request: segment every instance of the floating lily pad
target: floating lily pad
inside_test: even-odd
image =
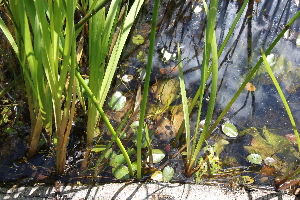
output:
[[[222,130],[226,136],[227,135],[229,137],[236,137],[238,136],[238,132],[236,127],[232,124],[228,122],[225,122],[222,126]]]
[[[162,173],[163,179],[166,183],[167,182],[171,181],[174,175],[174,169],[172,167],[168,166],[166,166],[163,171]]]
[[[116,111],[120,111],[124,108],[126,101],[126,97],[122,95],[122,93],[118,91],[116,92],[112,95],[111,101],[110,99],[109,105],[111,109]]]
[[[134,44],[139,45],[144,43],[144,38],[140,35],[135,35],[137,36],[133,36],[132,41]]]
[[[251,154],[247,156],[247,159],[254,164],[261,164],[262,162],[262,157],[258,154]]]
[[[253,138],[251,142],[251,146],[243,146],[250,154],[259,154],[264,160],[268,157],[272,157],[276,162],[272,164],[276,170],[283,172],[284,174],[289,167],[290,163],[294,163],[300,159],[300,155],[298,151],[291,145],[289,140],[286,137],[270,132],[265,126],[261,134],[257,129],[252,127],[252,128],[246,130],[240,133],[243,135],[247,134],[251,135]],[[284,160],[279,159],[284,157]]]

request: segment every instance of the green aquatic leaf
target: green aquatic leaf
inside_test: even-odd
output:
[[[297,151],[286,137],[270,132],[265,126],[263,129],[261,134],[257,129],[252,127],[252,128],[246,130],[240,133],[242,135],[247,134],[252,136],[251,146],[243,146],[250,154],[260,154],[263,160],[271,156],[276,162],[272,165],[278,170],[283,172],[287,169],[290,164],[295,162],[300,159],[300,155],[298,151]],[[279,158],[284,158],[282,160]]]
[[[179,97],[178,92],[180,89],[179,85],[179,81],[175,79],[171,79],[166,81],[160,82],[158,84],[151,86],[150,90],[154,95],[155,99],[159,101],[158,104],[156,101],[155,103],[151,102],[152,101],[147,102],[147,117],[151,116],[156,117],[162,114],[168,110],[171,110],[171,104]]]
[[[124,108],[126,101],[126,97],[122,95],[122,93],[118,91],[116,92],[112,95],[111,101],[110,99],[109,105],[111,109],[116,111],[120,111]]]
[[[146,61],[144,52],[143,51],[139,51],[138,56],[137,54],[137,59],[141,62],[145,62]]]
[[[120,154],[118,155],[113,155],[109,163],[110,166],[115,167],[116,167],[124,163],[125,163],[125,159],[123,155],[124,154]]]
[[[129,173],[128,167],[123,165],[120,165],[112,169],[112,172],[115,177],[120,180],[125,180],[129,178],[130,178]]]
[[[166,183],[167,182],[171,181],[174,175],[174,168],[170,167],[171,166],[166,166],[163,171],[162,173],[163,179]]]
[[[238,136],[238,132],[236,127],[232,124],[228,122],[225,122],[222,126],[222,130],[226,136],[227,135],[229,137],[236,137]]]
[[[135,35],[137,36],[133,36],[132,41],[134,44],[139,45],[144,43],[144,38],[140,35]]]
[[[247,159],[254,164],[262,164],[262,157],[258,154],[251,154],[247,156]]]

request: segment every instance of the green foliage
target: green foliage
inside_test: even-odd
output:
[[[226,136],[227,135],[229,137],[237,137],[238,135],[238,131],[236,127],[231,123],[227,122],[225,122],[222,126],[222,130]]]
[[[261,134],[257,129],[252,127],[252,128],[242,131],[241,135],[247,134],[252,136],[253,138],[251,142],[251,146],[243,146],[250,154],[257,154],[261,156],[263,160],[264,160],[270,157],[276,161],[272,165],[279,171],[285,172],[289,166],[287,163],[292,163],[300,159],[300,153],[295,149],[287,138],[271,132],[265,127],[263,128]],[[279,159],[284,157],[284,160]]]
[[[122,93],[118,91],[113,94],[109,103],[109,105],[111,109],[116,111],[120,111],[124,108],[126,101],[126,97],[122,95]]]
[[[63,175],[66,156],[66,148],[75,111],[75,104],[77,96],[84,106],[84,95],[88,95],[87,150],[97,153],[104,151],[96,164],[97,168],[105,157],[110,159],[109,163],[116,178],[125,179],[133,176],[136,168],[137,178],[141,179],[142,156],[141,148],[148,147],[148,162],[157,163],[164,159],[165,153],[158,149],[151,149],[152,133],[144,123],[152,64],[155,43],[156,25],[160,0],[155,0],[154,6],[147,67],[145,72],[141,72],[141,81],[145,80],[143,87],[144,88],[140,111],[140,120],[137,127],[136,140],[137,151],[125,149],[120,138],[122,129],[130,113],[128,113],[124,122],[116,131],[108,119],[102,108],[113,81],[119,60],[132,26],[145,0],[135,0],[129,10],[125,6],[121,8],[122,0],[109,1],[95,0],[82,1],[80,5],[74,0],[43,0],[37,1],[31,0],[15,1],[11,0],[6,4],[11,14],[11,18],[15,26],[13,36],[0,17],[0,27],[13,47],[21,65],[27,94],[31,120],[30,155],[36,153],[42,129],[46,130],[55,146],[57,158],[56,162],[57,172]],[[198,181],[205,174],[212,174],[220,170],[220,163],[218,159],[221,149],[226,143],[217,143],[212,147],[208,145],[203,149],[210,153],[204,158],[198,158],[206,140],[224,116],[264,61],[267,71],[275,85],[282,99],[289,116],[300,148],[300,138],[291,112],[264,54],[252,69],[226,107],[215,122],[211,124],[216,99],[218,84],[218,59],[226,45],[249,0],[245,1],[219,50],[217,48],[215,30],[218,0],[211,0],[209,9],[204,0],[207,17],[207,25],[205,31],[205,43],[203,55],[200,86],[193,101],[189,103],[186,95],[179,43],[178,50],[179,82],[174,79],[166,81],[157,87],[160,103],[152,114],[156,115],[170,109],[171,105],[178,97],[178,87],[180,87],[184,114],[184,121],[177,136],[177,141],[184,128],[186,132],[187,157],[186,162],[186,176],[191,176],[196,170]],[[263,159],[279,152],[264,151],[269,148],[280,149],[280,153],[289,150],[295,157],[299,156],[283,138],[275,136],[264,128],[263,132],[265,137],[261,137],[257,130],[251,129],[248,134],[252,135],[256,140],[248,147],[244,147],[252,154],[251,162],[258,164],[262,161],[254,157],[254,153],[260,154]],[[90,77],[85,81],[77,70],[77,36],[83,38],[82,26],[89,20],[89,33],[88,37]],[[194,140],[191,139],[189,115],[198,102],[198,112],[197,121],[200,121],[205,90],[209,79],[211,80],[209,103],[202,132],[198,134],[198,122],[195,127]],[[95,128],[101,116],[113,138],[107,146],[99,145],[92,147],[95,134]],[[287,29],[300,16],[299,11],[290,21],[266,51],[267,56]],[[119,106],[120,100],[125,97],[118,94],[112,96],[109,106],[113,109],[119,111],[124,107],[124,100]],[[230,137],[236,137],[238,133],[236,127],[229,123],[225,123],[222,128],[223,132]],[[174,169],[168,166],[161,172],[157,172],[166,181],[170,181],[174,174]],[[88,14],[77,24],[74,24],[74,13],[78,7]],[[176,53],[171,53],[163,49],[163,61],[167,62],[176,58]],[[143,45],[145,39],[140,35],[135,35],[131,41],[136,45]],[[115,141],[122,154],[117,154],[111,150],[111,146]],[[137,56],[141,63],[145,61],[146,56],[142,50]],[[131,153],[137,153],[137,162],[133,164],[130,159]],[[4,109],[2,123],[7,123],[6,113]],[[53,122],[55,126],[55,133],[51,133]],[[88,160],[88,154],[84,157]]]
[[[144,38],[140,35],[135,35],[137,36],[133,36],[132,41],[134,44],[139,45],[144,43]]]
[[[214,174],[218,173],[221,168],[221,162],[219,159],[219,154],[223,147],[226,143],[222,144],[223,140],[222,142],[217,143],[212,146],[208,145],[202,149],[208,154],[204,157],[200,157],[198,160],[198,169],[195,174],[196,182],[201,182],[203,178],[203,176],[211,176]]]
[[[162,173],[163,179],[166,183],[167,182],[171,181],[174,175],[174,168],[170,167],[171,166],[166,166],[163,171]]]
[[[258,154],[251,154],[247,156],[247,158],[251,163],[256,164],[262,164],[262,157]]]

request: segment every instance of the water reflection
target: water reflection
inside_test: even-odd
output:
[[[251,0],[242,15],[231,38],[228,42],[219,60],[220,84],[217,99],[217,105],[214,117],[223,110],[239,87],[249,70],[254,66],[261,56],[261,48],[266,49],[289,20],[299,9],[299,1],[275,1],[265,0],[257,1]],[[181,44],[183,63],[187,91],[189,96],[193,96],[198,88],[202,59],[204,38],[205,16],[203,5],[200,1],[162,1],[163,5],[160,9],[160,18],[158,23],[156,49],[153,62],[152,84],[162,79],[177,78],[177,59],[164,60],[162,53],[163,48],[171,54],[176,53],[176,43]],[[290,123],[280,98],[273,84],[266,84],[267,75],[262,72],[258,72],[251,82],[256,87],[256,91],[249,91],[245,89],[230,109],[226,117],[239,127],[240,131],[251,127],[263,128],[265,126],[273,132],[283,136],[292,132]],[[300,18],[290,28],[289,34],[279,41],[272,53],[276,63],[280,59],[284,60],[278,69],[277,77],[289,102],[296,121],[300,125],[299,93],[300,67],[300,50],[296,43],[300,26]],[[219,8],[216,31],[219,48],[230,29],[243,1],[224,1],[219,2]],[[243,147],[251,142],[251,136],[246,136],[242,139],[231,140],[225,151],[229,154],[236,155],[239,165],[249,165],[245,159],[248,153]],[[151,6],[147,5],[144,10],[145,16],[136,26],[134,34],[145,31],[145,23],[149,23],[149,15]],[[134,57],[125,57],[130,65],[138,68],[144,67],[145,63],[137,62]],[[147,44],[137,47],[146,52]]]

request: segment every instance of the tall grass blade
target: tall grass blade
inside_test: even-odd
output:
[[[228,32],[226,37],[223,42],[219,50],[218,51],[218,58],[221,55],[228,42],[230,38],[231,37],[233,36],[233,32],[236,27],[237,24],[240,19],[242,14],[243,14],[245,8],[249,1],[250,0],[244,0],[244,1],[235,19]]]
[[[129,172],[131,176],[135,175],[133,174],[132,165],[128,154],[120,139],[118,138],[117,134],[114,129],[110,123],[109,119],[108,119],[96,98],[93,94],[89,87],[87,85],[82,77],[78,71],[76,71],[75,74],[78,80],[81,85],[85,90],[90,99],[93,103],[99,112],[101,117],[108,128],[110,132],[113,136],[113,138],[116,138],[116,142],[121,151],[124,156],[125,159],[128,166]]]
[[[121,2],[120,0],[116,0],[111,2],[108,12],[106,16],[106,10],[107,9],[103,8],[90,19],[89,28],[89,62],[90,70],[89,83],[89,87],[97,99],[100,99],[100,90],[105,72],[105,64],[106,58],[108,54],[109,48],[109,41],[111,36],[113,35],[115,19],[119,11],[119,7]],[[93,143],[95,127],[97,123],[99,118],[99,114],[96,108],[91,101],[88,105],[87,140],[86,138],[87,145],[87,151],[85,155],[85,162],[83,162],[82,168],[85,168],[87,164],[87,160]],[[91,5],[99,0],[90,0]]]
[[[145,78],[144,87],[142,98],[140,115],[138,131],[137,140],[137,179],[141,179],[142,175],[141,176],[142,160],[142,155],[141,151],[142,143],[142,138],[143,128],[144,118],[146,111],[146,107],[148,94],[152,64],[153,59],[155,42],[156,28],[157,19],[160,0],[155,0],[153,9],[152,22],[150,37],[150,42],[149,46],[148,59],[146,70],[146,74]]]
[[[211,67],[212,69],[212,81],[210,97],[209,105],[208,110],[206,115],[205,124],[201,135],[196,146],[196,142],[193,142],[193,152],[191,153],[191,157],[187,157],[186,166],[186,174],[189,178],[192,175],[194,166],[199,153],[205,140],[209,134],[206,132],[208,131],[213,112],[215,103],[217,89],[218,75],[218,64],[217,47],[215,35],[214,31],[217,11],[218,5],[218,0],[212,0],[210,3],[210,8],[209,11],[205,3],[204,4],[206,8],[207,16],[207,25],[205,33],[205,43],[203,55],[202,67],[201,72],[200,95],[198,118],[199,118],[201,113],[200,109],[202,109],[202,103],[204,92],[204,88],[206,84],[206,81],[209,75],[209,68],[208,68],[210,57],[212,51],[212,60],[213,62]],[[197,130],[195,130],[195,138],[197,138],[196,135]]]
[[[112,54],[110,57],[109,63],[108,63],[101,87],[100,92],[100,106],[102,107],[106,98],[109,89],[114,75],[124,46],[128,36],[131,28],[138,13],[144,1],[145,0],[136,0],[131,7],[129,12],[125,18],[124,24],[123,24],[119,35],[116,43],[113,49]]]
[[[179,44],[177,44],[178,58],[179,75],[180,85],[180,90],[182,98],[183,109],[185,126],[186,136],[187,154],[187,158],[190,158],[192,150],[191,151],[190,138],[191,138],[190,133],[189,113],[187,95],[186,97],[186,92],[184,80],[182,65],[181,57],[180,48]]]

